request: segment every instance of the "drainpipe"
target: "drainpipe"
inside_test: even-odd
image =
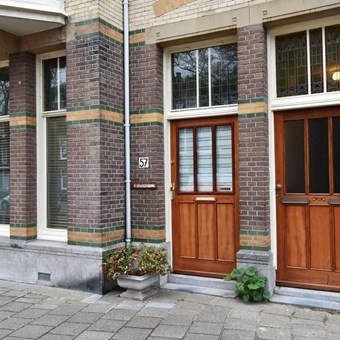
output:
[[[124,110],[125,118],[124,122],[125,136],[125,214],[126,232],[126,236],[125,241],[127,245],[131,243],[131,186],[130,153],[130,108],[129,103],[130,99],[129,90],[129,0],[123,0],[123,17],[124,25],[123,29],[124,33]]]

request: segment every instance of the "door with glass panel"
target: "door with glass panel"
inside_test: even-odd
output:
[[[171,123],[171,160],[172,192],[172,224],[173,246],[173,263],[174,271],[178,273],[216,277],[221,277],[235,268],[236,253],[239,243],[238,239],[239,235],[238,216],[237,159],[236,141],[237,137],[237,120],[233,117],[223,117],[212,119],[180,120]]]
[[[275,114],[276,183],[277,215],[278,258],[277,283],[281,285],[329,290],[340,291],[340,107],[330,107]]]

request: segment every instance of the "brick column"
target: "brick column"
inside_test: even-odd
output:
[[[18,240],[28,240],[36,238],[37,233],[36,222],[36,189],[36,96],[35,55],[28,53],[18,53],[10,55],[9,75],[10,81],[10,101],[9,105],[10,125],[10,230],[10,238]]]
[[[130,32],[130,43],[131,95],[131,166],[132,172],[131,177],[133,183],[151,183],[156,185],[156,189],[132,189],[132,237],[134,242],[157,243],[165,242],[165,205],[164,182],[164,144],[163,121],[163,56],[162,49],[156,45],[144,45],[144,30]],[[139,168],[138,157],[149,157],[151,166],[147,169]]]
[[[125,226],[124,217],[124,162],[123,99],[123,72],[122,31],[101,19],[97,18],[75,24],[73,34],[68,36],[67,49],[67,117],[68,151],[68,243],[74,245],[81,245],[97,247],[110,246],[124,241]]]
[[[267,64],[266,33],[263,25],[253,25],[237,29],[238,41],[238,82],[239,104],[239,174],[240,196],[240,250],[237,255],[238,266],[247,266],[254,265],[269,278],[269,288],[274,284],[273,275],[272,256],[270,250],[270,207],[269,184],[269,155],[267,93]]]

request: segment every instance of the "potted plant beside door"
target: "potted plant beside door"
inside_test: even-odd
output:
[[[118,285],[128,290],[120,295],[123,297],[139,300],[143,300],[150,296],[154,295],[157,291],[154,287],[159,281],[159,275],[165,275],[171,272],[171,267],[168,262],[167,254],[165,249],[153,246],[142,245],[138,246],[129,245],[125,247],[116,248],[110,255],[105,258],[102,267],[104,276],[111,280],[117,279]]]

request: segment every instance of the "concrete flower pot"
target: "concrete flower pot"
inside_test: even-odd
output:
[[[157,293],[157,288],[153,287],[158,285],[159,279],[159,274],[155,273],[147,274],[142,276],[128,275],[119,275],[117,278],[118,285],[122,288],[128,289],[123,293],[119,295],[122,297],[137,300],[144,300],[149,297]]]

